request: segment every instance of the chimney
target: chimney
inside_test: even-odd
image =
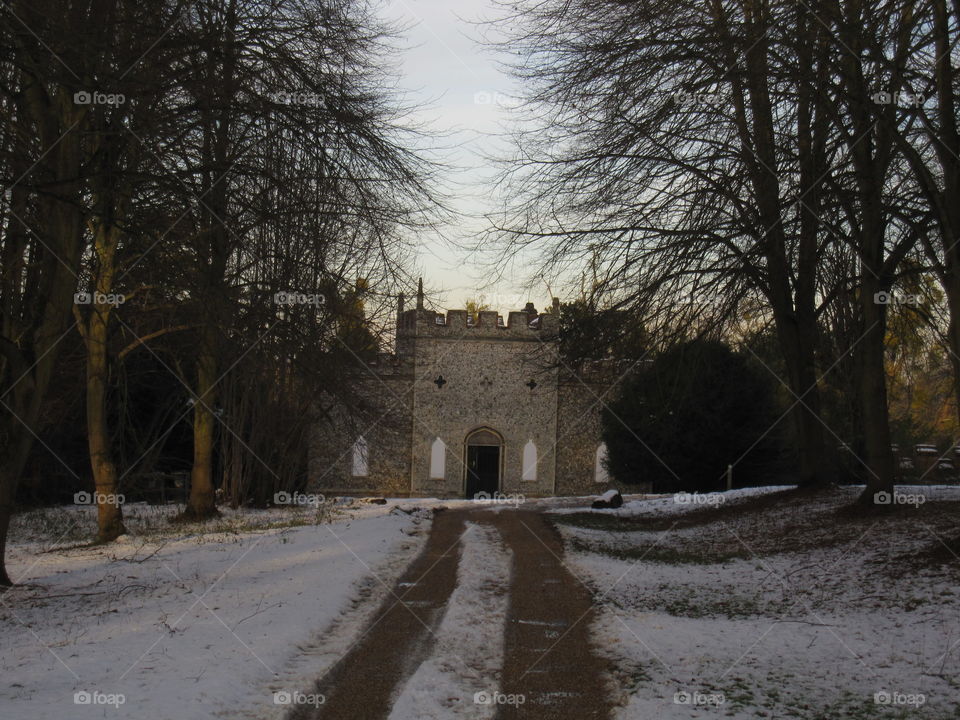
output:
[[[424,300],[423,283],[421,277],[418,282],[417,303],[417,310],[424,310]]]

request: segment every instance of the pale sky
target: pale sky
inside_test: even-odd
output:
[[[457,240],[474,238],[484,223],[478,216],[490,207],[490,186],[484,181],[493,175],[493,169],[483,156],[505,145],[496,135],[511,119],[507,107],[518,94],[513,80],[503,73],[492,50],[482,45],[482,35],[491,31],[476,24],[497,17],[499,12],[491,0],[385,0],[384,15],[409,27],[405,34],[399,71],[402,88],[410,93],[410,99],[428,106],[418,115],[436,131],[448,134],[440,142],[444,147],[441,158],[458,169],[450,173],[443,189],[455,197],[453,203],[460,216],[444,233]],[[504,312],[520,308],[530,299],[541,309],[550,302],[546,286],[530,296],[517,290],[518,277],[489,288],[481,269],[439,238],[421,238],[419,260],[426,286],[441,290],[440,306],[451,308],[462,307],[466,300],[481,297],[493,308]]]

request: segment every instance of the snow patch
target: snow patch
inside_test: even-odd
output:
[[[863,488],[849,487],[819,500],[794,499],[756,515],[734,516],[678,530],[619,532],[559,524],[566,542],[568,565],[595,589],[600,610],[593,626],[599,651],[610,658],[621,688],[617,720],[656,717],[664,720],[721,717],[749,720],[759,717],[792,717],[804,720],[846,717],[894,718],[919,716],[942,720],[960,717],[956,680],[960,667],[960,597],[954,568],[936,568],[908,560],[951,529],[949,522],[898,518],[845,529],[834,511],[853,500]],[[932,499],[960,501],[960,487],[912,487]],[[786,552],[773,550],[768,538],[788,526],[792,534]],[[661,500],[635,504],[634,514],[660,515]],[[722,542],[743,556],[711,561],[710,556]]]
[[[213,717],[280,718],[289,707],[274,704],[274,691],[306,690],[347,648],[382,601],[381,583],[390,588],[422,545],[427,524],[421,511],[391,513],[392,506],[370,506],[338,514],[336,522],[282,527],[289,510],[233,511],[226,520],[248,527],[259,522],[282,525],[265,529],[203,533],[199,527],[178,530],[197,534],[177,536],[169,529],[105,546],[58,547],[55,523],[19,518],[19,542],[10,546],[9,569],[22,583],[0,597],[0,669],[5,681],[0,689],[0,715],[38,720],[82,719],[114,715],[162,720],[197,720]],[[119,706],[96,705],[94,693],[124,698]],[[171,511],[162,507],[154,515],[165,518]],[[79,512],[65,508],[65,518]]]

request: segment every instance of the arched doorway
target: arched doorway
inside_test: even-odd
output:
[[[465,441],[465,496],[472,499],[479,493],[485,493],[492,496],[500,490],[503,453],[503,439],[497,432],[489,428],[479,428],[467,434]]]

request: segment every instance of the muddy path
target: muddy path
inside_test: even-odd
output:
[[[325,696],[325,703],[316,707],[300,706],[290,715],[290,720],[375,720],[389,716],[394,693],[430,653],[434,633],[441,620],[449,598],[455,587],[460,553],[460,537],[464,530],[464,513],[444,511],[436,514],[424,549],[405,571],[359,639],[348,652],[318,683],[314,691]]]
[[[589,590],[564,566],[562,539],[544,514],[535,511],[510,509],[495,513],[487,510],[446,510],[436,513],[425,548],[406,570],[367,628],[345,656],[318,682],[314,692],[323,694],[327,702],[315,708],[299,707],[292,712],[289,720],[377,720],[387,718],[404,684],[434,649],[434,638],[455,587],[467,521],[494,526],[511,554],[509,609],[504,621],[504,658],[499,680],[490,677],[490,685],[500,689],[491,716],[498,720],[609,719],[611,708],[606,661],[597,655],[590,644],[589,629],[595,611]]]
[[[506,626],[506,654],[502,677],[502,692],[509,696],[521,694],[526,698],[522,705],[503,704],[499,708],[497,720],[562,718],[567,719],[607,718],[610,714],[609,690],[605,682],[606,663],[597,656],[590,644],[589,631],[594,611],[591,595],[587,588],[564,567],[562,542],[558,533],[542,513],[518,510],[497,513],[494,520],[513,555],[510,603]]]

